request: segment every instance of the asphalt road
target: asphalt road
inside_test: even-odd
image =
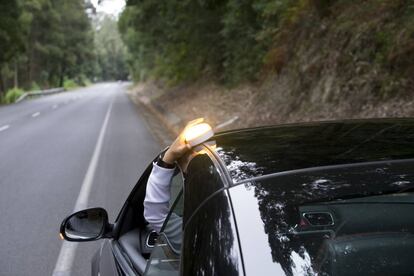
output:
[[[99,206],[104,208],[109,212],[110,222],[114,220],[127,196],[141,173],[161,148],[137,110],[125,94],[126,84],[118,83],[104,83],[89,87],[59,94],[25,101],[18,104],[0,107],[0,275],[49,275],[53,273],[62,243],[58,236],[59,227],[62,219],[73,211],[103,127],[105,117],[109,116],[104,134],[87,204],[92,207]],[[77,246],[71,275],[90,275],[90,258],[101,242],[99,242],[81,243]]]

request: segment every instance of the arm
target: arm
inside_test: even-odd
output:
[[[150,223],[154,230],[159,232],[162,226],[164,221],[167,216],[169,211],[170,191],[170,185],[172,177],[174,172],[174,168],[170,169],[161,167],[154,163],[153,168],[150,175],[148,180],[147,185],[146,195],[144,201],[144,216],[146,220]]]
[[[180,159],[191,147],[185,140],[184,134],[186,129],[202,121],[199,119],[189,123],[171,145],[165,153],[162,159],[153,164],[153,168],[149,177],[147,184],[146,195],[144,201],[144,217],[157,232],[159,232],[169,211],[169,203],[171,195],[170,192],[170,186],[172,177],[173,177],[176,161]]]
[[[171,195],[170,192],[170,188],[171,180],[173,176],[175,168],[174,164],[179,158],[187,152],[189,148],[187,146],[181,134],[177,138],[165,153],[162,158],[162,162],[157,162],[153,164],[153,168],[149,177],[147,184],[146,195],[144,201],[144,217],[150,224],[155,231],[159,232],[169,211],[169,203]]]

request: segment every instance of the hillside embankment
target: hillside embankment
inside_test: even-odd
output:
[[[219,124],[233,118],[238,118],[225,128],[238,128],[294,122],[356,118],[387,117],[414,117],[414,1],[371,1],[333,1],[328,10],[305,7],[291,11],[290,17],[275,36],[274,45],[268,53],[261,73],[262,79],[253,83],[245,83],[230,87],[221,85],[216,82],[204,80],[193,83],[171,87],[164,86],[154,80],[139,84],[135,89],[135,94],[156,106],[156,110],[187,121],[197,117],[204,117],[213,124]]]

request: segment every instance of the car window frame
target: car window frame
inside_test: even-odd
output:
[[[223,185],[220,189],[218,189],[211,194],[205,198],[199,203],[197,207],[188,219],[182,226],[183,231],[182,242],[185,238],[185,234],[184,229],[189,222],[191,222],[191,218],[194,217],[206,202],[213,197],[218,193],[226,191],[230,184],[231,179],[229,174],[224,164],[218,156],[219,155],[214,154],[214,150],[207,145],[201,145],[203,154],[206,154],[209,160],[218,174],[220,181]],[[197,156],[202,153],[198,152],[193,152],[191,158],[184,165],[186,172],[179,166],[177,166],[180,171],[182,179],[182,188],[175,199],[173,204],[170,208],[169,212],[164,222],[159,234],[164,236],[166,242],[171,251],[176,254],[179,259],[179,269],[178,271],[179,275],[182,275],[182,260],[183,242],[181,243],[180,252],[178,252],[171,244],[168,238],[164,233],[165,226],[166,226],[172,214],[174,209],[182,197],[184,208],[185,200],[186,176],[189,165],[193,160]],[[145,270],[144,275],[146,275],[150,262],[148,262],[148,266]],[[234,217],[232,205],[230,203],[230,207],[233,217]],[[235,230],[238,238],[237,225]],[[240,244],[239,249],[240,251]]]
[[[167,224],[171,215],[172,214],[174,209],[180,200],[183,195],[183,189],[182,187],[178,194],[170,208],[170,209],[166,218],[165,219],[163,224],[160,230],[160,234],[164,232],[165,227]]]
[[[131,206],[131,203],[133,203],[138,195],[138,193],[142,192],[141,195],[145,196],[146,186],[154,164],[158,159],[160,155],[164,153],[168,149],[166,148],[152,160],[140,175],[139,174],[138,180],[132,189],[123,205],[118,214],[114,222],[112,232],[112,240],[118,240],[122,234],[122,228],[124,230],[125,218],[130,210]],[[183,179],[184,184],[184,179],[185,173],[180,164],[175,165],[179,170]],[[143,189],[145,191],[139,191]]]
[[[185,175],[183,171],[180,166],[176,165],[175,171],[176,170],[178,169],[178,173],[176,175],[174,171],[174,173],[173,178],[172,176],[171,181],[178,175],[182,176],[181,177],[181,186],[177,195],[173,200],[168,213],[167,217],[166,217],[162,226],[160,230],[161,233],[169,219],[172,212],[172,211],[178,203],[180,197],[183,196],[185,179]],[[171,202],[171,198],[170,197],[170,201],[169,204]],[[171,185],[170,188],[171,190]]]
[[[158,154],[149,164],[139,177],[138,180],[121,209],[114,223],[112,242],[116,243],[120,236],[123,228],[125,217],[131,207],[131,204],[137,196],[137,192],[145,186],[145,191],[149,176],[152,170],[154,162],[158,159]],[[204,144],[199,146],[203,149],[203,153],[207,155],[217,171],[223,184],[223,188],[216,191],[201,202],[191,216],[194,216],[203,205],[207,201],[217,193],[217,192],[225,190],[232,185],[231,178],[224,164],[218,155],[213,151],[215,150]],[[182,188],[178,194],[172,205],[160,231],[161,234],[171,215],[173,209],[178,201],[177,199],[181,196],[183,197],[183,205],[185,201],[184,191],[185,189],[185,177],[188,164],[192,162],[192,158],[200,153],[194,152],[190,153],[193,157],[188,160],[187,163],[181,164],[177,164],[177,167],[182,178]],[[180,263],[179,266],[179,275],[182,275],[181,267],[182,265],[182,261],[181,254],[179,254]],[[170,244],[169,246],[175,253],[176,251]],[[183,244],[182,242],[180,250],[182,252],[183,248]],[[183,232],[182,240],[184,240],[184,231]],[[187,224],[191,219],[190,217],[186,223]],[[145,269],[144,274],[145,275],[147,269]],[[165,239],[169,242],[168,238]],[[185,226],[183,225],[183,230]],[[236,230],[237,232],[237,225]]]
[[[222,184],[223,182],[223,188],[218,189],[202,200],[183,224],[183,230],[198,211],[209,199],[213,197],[219,192],[227,189],[232,186],[232,182],[231,177],[224,163],[217,154],[212,147],[208,144],[203,144],[199,146],[200,148],[199,152],[195,156],[202,154],[206,154],[210,160],[218,174]],[[183,189],[184,205],[185,203],[185,197],[186,181],[184,181]],[[194,156],[186,165],[187,170],[189,166],[193,160]],[[184,240],[184,235],[183,238]]]

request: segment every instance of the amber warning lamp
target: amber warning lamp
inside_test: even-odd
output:
[[[214,132],[211,126],[203,121],[203,119],[202,118],[190,122],[188,126],[184,131],[184,134],[185,142],[192,147],[193,147],[202,143],[206,141],[214,135]]]

